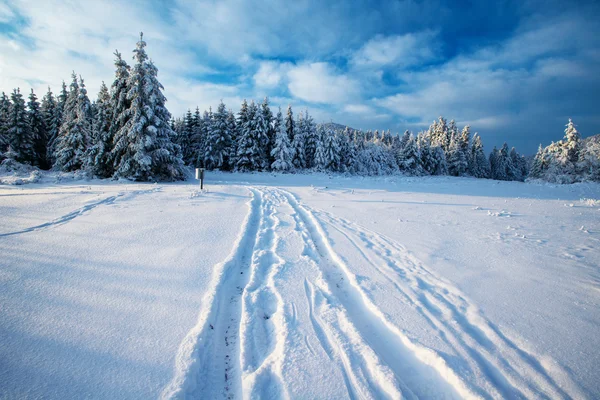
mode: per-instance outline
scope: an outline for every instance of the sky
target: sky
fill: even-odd
[[[90,95],[94,99],[103,80],[110,86],[114,75],[114,51],[119,50],[130,63],[140,31],[144,32],[148,53],[157,66],[171,113],[179,117],[189,108],[214,109],[221,100],[235,112],[244,98],[260,101],[267,95],[273,107],[291,105],[296,113],[305,109],[318,122],[335,122],[355,128],[419,132],[441,115],[480,133],[488,151],[506,141],[524,154],[533,154],[539,145],[562,139],[567,120],[572,117],[583,137],[600,133],[600,1],[435,1],[431,0],[380,1],[296,0],[292,1],[92,0],[87,1],[53,0],[0,0],[0,90],[8,92],[17,87],[27,94],[32,87],[40,98],[49,86],[56,92],[74,70],[84,78]]]

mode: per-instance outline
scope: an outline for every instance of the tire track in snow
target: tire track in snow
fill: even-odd
[[[327,332],[334,339],[328,338],[328,343],[335,342],[344,344],[345,348],[338,349],[337,353],[341,358],[361,359],[365,362],[352,365],[352,373],[363,372],[363,376],[351,377],[354,389],[364,397],[424,397],[460,397],[469,398],[476,397],[438,354],[429,349],[416,345],[405,336],[397,327],[390,323],[386,317],[362,291],[357,280],[331,246],[327,237],[319,223],[309,210],[290,193],[279,190],[285,196],[297,215],[300,224],[307,233],[308,244],[316,251],[314,256],[323,273],[322,277],[324,282],[317,282],[317,286],[322,286],[321,292],[326,308],[317,313],[329,322]],[[348,343],[355,346],[354,350]]]
[[[188,334],[180,346],[177,354],[174,378],[161,394],[162,399],[183,399],[187,398],[200,399],[238,398],[242,392],[242,374],[240,360],[240,321],[242,313],[242,294],[248,282],[250,265],[252,260],[259,228],[263,217],[262,196],[260,191],[249,188],[253,199],[248,203],[249,210],[233,250],[227,259],[214,267],[211,288],[202,300],[201,311],[197,324]]]
[[[116,195],[105,198],[96,202],[90,203],[53,220],[48,222],[27,228],[17,231],[6,233],[0,233],[0,237],[4,237],[37,231],[44,230],[53,227],[63,225],[84,214],[89,212],[99,206],[113,204],[118,199],[126,195],[126,194],[133,195],[148,193],[151,193],[160,190],[160,188],[154,188],[150,190],[143,190],[127,193],[125,192],[121,192]]]
[[[564,388],[543,366],[538,357],[520,348],[482,315],[478,308],[468,301],[460,291],[425,268],[400,245],[386,237],[356,224],[323,211],[312,211],[348,239],[371,265],[391,282],[440,333],[440,337],[466,361],[473,372],[482,375],[484,381],[472,389],[484,396],[519,398],[530,397],[559,398],[576,398],[582,395],[565,372],[560,372],[562,380],[568,382],[568,388]]]

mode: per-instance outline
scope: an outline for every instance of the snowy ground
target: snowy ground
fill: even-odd
[[[455,178],[351,178],[320,175],[208,174],[209,192],[200,194],[195,184],[131,184],[102,181],[52,182],[48,177],[33,185],[0,187],[0,398],[318,398],[596,398],[600,397],[600,200],[600,185],[588,184],[561,186]]]

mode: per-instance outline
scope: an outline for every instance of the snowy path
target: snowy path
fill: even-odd
[[[456,288],[427,269],[402,246],[387,237],[326,212],[311,209],[282,188],[251,188],[250,210],[234,249],[226,261],[215,268],[212,288],[205,297],[198,323],[180,346],[175,378],[162,394],[164,398],[547,398],[581,397],[574,384],[563,385],[556,383],[568,381],[568,376],[557,368],[547,369],[542,359],[515,344],[492,323]],[[378,305],[380,296],[398,299],[437,333],[451,353],[439,352],[424,346],[391,315]],[[336,251],[344,246],[353,246],[368,267],[359,275],[353,272],[352,262]],[[333,242],[331,235],[334,230],[345,243]]]

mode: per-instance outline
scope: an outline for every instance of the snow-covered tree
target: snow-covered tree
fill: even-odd
[[[295,135],[296,129],[295,124],[292,107],[293,106],[289,105],[288,106],[285,119],[285,126],[286,132],[292,145],[292,158],[295,158],[295,153],[294,149],[293,142]]]
[[[28,121],[27,111],[25,106],[25,102],[19,89],[15,89],[11,95],[11,103],[9,116],[8,140],[11,153],[16,161],[24,163],[32,164],[34,159],[34,141]]]
[[[110,132],[110,128],[112,119],[112,110],[111,97],[107,87],[103,81],[95,105],[95,109],[92,121],[91,140],[91,145],[88,150],[86,164],[86,168],[96,176],[103,178],[111,177],[113,173],[113,166],[110,154],[112,143],[112,136]]]
[[[149,60],[145,50],[146,43],[140,33],[140,39],[134,52],[134,58],[136,62],[129,75],[127,98],[130,103],[128,111],[129,118],[123,127],[116,133],[114,142],[116,151],[115,166],[115,176],[122,177],[143,181],[152,180],[179,180],[184,178],[183,161],[181,157],[179,146],[174,143],[175,135],[170,125],[171,115],[165,106],[166,99],[162,93],[163,87],[157,78],[157,69],[151,60]]]
[[[316,165],[314,165],[314,160],[316,149],[317,141],[320,140],[318,136],[321,136],[317,131],[318,128],[314,122],[313,118],[309,115],[308,110],[305,110],[303,115],[302,122],[302,126],[298,126],[297,129],[302,131],[302,134],[305,139],[305,158],[306,168],[311,168]]]
[[[589,180],[597,182],[600,182],[600,141],[589,141],[585,147],[581,149],[579,157],[579,166],[578,170],[580,171],[582,180]]]
[[[52,145],[55,141],[59,131],[61,123],[60,118],[61,113],[58,109],[58,104],[49,86],[48,91],[42,99],[40,111],[46,128],[46,145],[44,150],[45,154],[44,155],[47,163],[47,167],[51,166],[53,161],[52,158]]]
[[[271,151],[271,155],[274,160],[271,166],[272,170],[284,172],[293,170],[292,158],[293,154],[292,153],[290,140],[283,119],[281,109],[279,109],[275,121],[274,126],[277,130],[276,131],[275,145]]]
[[[356,157],[356,150],[353,143],[352,138],[352,134],[347,126],[343,131],[337,131],[336,136],[338,144],[340,151],[340,168],[339,168],[341,172],[354,172],[353,169],[354,160]]]
[[[257,135],[257,125],[262,119],[259,108],[252,100],[250,104],[247,108],[245,124],[241,128],[238,146],[236,169],[240,171],[253,171],[260,170],[262,167],[261,156],[263,151],[260,147],[261,143]]]
[[[328,166],[328,161],[326,153],[325,142],[325,137],[327,134],[322,124],[317,129],[315,140],[315,150],[313,159],[314,161],[314,168],[318,171],[323,171],[327,170]]]
[[[205,149],[205,162],[206,168],[213,169],[227,169],[229,165],[229,160],[231,144],[231,134],[229,130],[228,114],[224,103],[221,101],[217,108],[217,110],[213,115],[212,123],[208,134],[207,143]]]
[[[468,170],[468,153],[464,149],[461,143],[461,137],[457,136],[454,131],[451,138],[450,144],[447,151],[447,161],[449,174],[453,176],[462,176],[466,174]],[[464,128],[468,131],[468,126]],[[467,145],[468,147],[468,140]]]
[[[11,105],[8,97],[3,91],[0,97],[0,158],[3,153],[7,151],[9,143],[9,131],[10,109]]]
[[[524,181],[527,174],[527,163],[524,157],[518,154],[515,148],[513,146],[509,154],[510,163],[509,164],[510,167],[508,171],[508,179],[518,181]]]
[[[544,149],[540,143],[535,156],[532,162],[531,169],[529,175],[532,178],[541,178],[546,168],[544,164],[545,164],[544,155]]]
[[[275,140],[275,132],[273,126],[274,117],[269,105],[269,101],[268,97],[265,97],[260,108],[260,121],[257,127],[258,129],[258,137],[261,144],[261,148],[263,151],[261,155],[261,167],[264,171],[269,169],[274,160],[271,156],[271,151],[273,148]]]
[[[193,164],[194,152],[192,146],[192,138],[194,133],[195,127],[195,120],[193,115],[190,109],[188,109],[183,119],[180,131],[176,131],[176,138],[175,142],[180,146],[183,160],[186,165]]]
[[[63,121],[56,141],[54,169],[66,172],[81,169],[86,162],[87,150],[89,144],[91,131],[91,106],[83,80],[84,79],[77,80],[77,76],[73,71],[69,94],[66,101],[63,116]]]
[[[110,99],[111,109],[110,114],[112,118],[110,122],[109,135],[112,149],[108,156],[113,165],[113,171],[117,165],[117,160],[119,160],[124,156],[126,149],[126,145],[117,149],[114,145],[115,143],[115,136],[120,132],[131,117],[131,104],[128,97],[130,73],[130,67],[122,57],[121,53],[114,51],[115,59],[114,63],[115,67],[115,77],[110,89]]]
[[[29,128],[33,141],[33,164],[38,167],[44,169],[48,169],[49,167],[46,160],[47,142],[47,134],[45,122],[41,110],[40,104],[32,88],[27,105],[27,115]]]
[[[325,155],[326,169],[332,171],[341,171],[340,160],[340,150],[339,146],[335,133],[331,128],[325,131],[323,136],[321,136],[321,140],[323,144]]]
[[[415,175],[421,175],[423,171],[421,163],[421,158],[417,142],[414,135],[410,135],[409,140],[406,144],[406,146],[400,150],[400,153],[397,158],[398,162],[398,166],[400,170],[408,174]]]
[[[229,148],[228,162],[227,169],[232,170],[234,169],[237,162],[237,144],[239,135],[236,118],[233,112],[229,109],[227,117],[227,124],[231,139],[231,144]]]
[[[304,126],[304,118],[302,112],[300,112],[297,118],[296,127],[292,141],[292,146],[294,155],[293,162],[295,169],[304,169],[307,167],[306,160],[306,151],[305,147],[306,143],[305,130],[300,128]],[[288,116],[291,111],[291,108],[288,108]]]
[[[485,154],[483,146],[481,139],[479,135],[475,134],[472,143],[470,151],[469,160],[469,173],[473,176],[477,178],[488,178],[490,174],[490,164]]]

